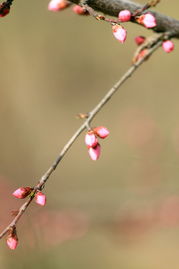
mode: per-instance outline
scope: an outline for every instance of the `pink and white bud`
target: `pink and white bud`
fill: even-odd
[[[130,21],[131,17],[131,12],[128,10],[123,10],[121,11],[120,11],[118,15],[118,20],[119,18],[120,22],[126,22]]]
[[[163,50],[168,53],[169,53],[174,50],[174,43],[172,41],[168,40],[166,42],[165,40],[162,44]]]
[[[38,191],[35,195],[35,202],[40,205],[43,206],[46,204],[46,195],[39,191],[39,193]]]
[[[12,193],[12,195],[16,197],[16,198],[23,199],[29,195],[31,193],[32,189],[33,188],[27,187],[21,187],[19,188]]]
[[[114,37],[119,41],[119,42],[124,43],[127,37],[127,33],[126,29],[119,25],[116,24],[112,26],[112,29]]]
[[[142,44],[143,44],[146,39],[144,36],[136,36],[138,37],[134,37],[136,38],[134,39],[136,43],[138,46]]]
[[[88,152],[91,159],[95,161],[99,159],[101,151],[101,147],[99,143],[94,147],[92,147],[88,149]]]
[[[107,137],[109,135],[109,131],[106,127],[102,126],[100,126],[93,129],[93,130],[96,135],[103,139]]]
[[[74,13],[78,14],[79,15],[87,15],[88,13],[84,8],[78,5],[75,5],[72,9]]]
[[[16,248],[18,244],[18,239],[16,235],[12,236],[14,235],[12,235],[8,237],[6,242],[7,242],[8,247],[13,250],[16,249]]]
[[[95,147],[98,143],[98,141],[94,133],[90,131],[85,135],[85,142],[88,147]]]
[[[138,19],[137,17],[137,22],[144,25],[146,28],[152,28],[156,26],[157,25],[155,17],[150,13],[148,13],[141,15]]]
[[[69,6],[69,5],[68,1],[64,0],[51,0],[48,5],[48,10],[55,12],[60,11],[60,10],[64,9]]]

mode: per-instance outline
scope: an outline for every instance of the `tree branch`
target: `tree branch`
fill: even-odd
[[[87,0],[87,2],[88,6],[89,6],[95,10],[96,10],[108,15],[117,17],[119,12],[120,11],[126,9],[130,10],[132,12],[130,13],[135,13],[137,10],[142,8],[142,5],[133,2],[129,0]],[[151,13],[155,16],[157,24],[156,28],[151,29],[156,32],[170,32],[170,36],[172,37],[179,38],[179,20],[170,17],[160,13],[153,11],[150,10],[150,14]],[[78,4],[80,3],[80,0],[68,0],[73,3]],[[149,12],[148,10],[143,12],[144,13]],[[132,22],[136,23],[138,22],[134,21]]]
[[[103,107],[105,105],[109,102],[110,99],[117,91],[122,85],[125,81],[127,81],[138,68],[140,66],[141,66],[148,57],[153,54],[155,50],[161,46],[162,42],[161,35],[159,35],[155,40],[155,41],[151,46],[150,48],[147,48],[147,52],[144,57],[139,60],[129,68],[121,78],[117,82],[106,94],[94,108],[88,113],[88,117],[84,122],[69,140],[63,148],[56,160],[54,162],[47,171],[46,171],[37,184],[34,188],[32,193],[25,203],[20,207],[17,214],[9,225],[2,231],[0,235],[0,239],[9,232],[9,230],[15,228],[17,223],[29,206],[34,198],[35,194],[38,190],[42,190],[44,188],[47,181],[51,175],[55,170],[60,162],[62,160],[78,137],[86,128],[87,130],[90,123]]]

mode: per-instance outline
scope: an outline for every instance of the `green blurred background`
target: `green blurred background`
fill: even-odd
[[[179,168],[179,114],[178,69],[178,42],[175,40],[175,51],[168,55],[160,49],[135,74],[119,91],[93,121],[93,126],[103,125],[109,128],[111,136],[101,143],[103,152],[98,162],[90,161],[84,141],[84,133],[79,137],[49,181],[45,189],[48,201],[46,208],[40,208],[34,202],[18,224],[19,247],[14,252],[8,249],[5,243],[5,239],[1,239],[0,260],[0,268],[5,269],[57,268],[100,269],[116,268],[131,269],[179,269],[179,186],[178,182]],[[88,17],[81,17],[73,13],[70,9],[57,13],[47,11],[48,1],[41,0],[19,1],[14,2],[10,15],[1,19],[0,53],[1,57],[0,74],[0,122],[1,126],[0,147],[0,225],[1,231],[12,219],[10,212],[17,209],[22,202],[12,197],[11,193],[20,186],[34,185],[54,160],[63,146],[82,122],[74,117],[78,112],[86,112],[92,109],[106,92],[119,78],[131,64],[131,59],[136,46],[133,40],[136,35],[149,35],[153,33],[131,24],[126,24],[128,38],[124,46],[120,44],[112,37],[111,26]],[[156,9],[166,14],[177,18],[179,6],[178,0],[164,1]]]

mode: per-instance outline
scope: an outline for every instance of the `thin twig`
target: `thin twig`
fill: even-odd
[[[41,178],[38,183],[34,188],[33,195],[30,195],[30,196],[24,204],[19,208],[18,213],[14,218],[10,224],[2,231],[0,235],[0,239],[6,234],[7,234],[9,230],[16,226],[17,223],[33,200],[35,194],[38,190],[42,190],[45,186],[45,184],[60,162],[66,154],[76,140],[79,136],[87,127],[94,118],[102,108],[105,104],[107,104],[110,99],[117,91],[127,79],[131,77],[132,74],[136,71],[139,66],[143,64],[146,59],[148,59],[149,56],[153,54],[155,50],[161,46],[162,42],[161,38],[159,37],[158,37],[152,47],[148,49],[147,54],[141,59],[136,63],[131,66],[125,73],[117,82],[106,94],[94,108],[89,112],[88,117],[84,122],[69,140],[63,148],[56,160],[54,162]]]

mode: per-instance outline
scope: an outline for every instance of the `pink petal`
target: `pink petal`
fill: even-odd
[[[121,22],[125,22],[130,21],[131,17],[131,12],[128,10],[123,10],[119,12],[118,17]]]
[[[114,36],[119,42],[124,43],[127,37],[127,33],[126,29],[119,25],[113,25],[112,28],[113,34]]]
[[[101,152],[101,149],[100,144],[97,144],[97,146],[93,148],[92,147],[88,149],[88,152],[91,159],[95,161],[98,160]]]
[[[68,2],[65,0],[51,0],[48,5],[48,10],[56,12],[57,11],[59,11],[69,6]]]
[[[101,126],[94,128],[94,131],[96,134],[97,135],[101,138],[103,139],[107,137],[109,135],[109,131],[106,127],[102,126]]]
[[[87,12],[86,11],[86,10],[80,6],[79,5],[75,5],[72,9],[74,13],[78,14],[79,15],[86,15],[89,13]]]
[[[21,187],[19,188],[12,193],[12,195],[16,197],[16,198],[23,199],[29,195],[31,193],[32,189],[33,188],[27,187]]]
[[[168,40],[166,41],[164,41],[162,45],[164,51],[168,53],[174,50],[174,43],[172,41]]]
[[[96,146],[98,142],[96,137],[94,133],[88,132],[85,136],[85,142],[88,147],[95,147]]]
[[[136,38],[134,39],[137,45],[139,45],[143,44],[146,39],[144,36],[136,36],[138,37],[134,37]]]
[[[13,250],[16,249],[16,248],[18,244],[18,239],[16,237],[12,237],[12,236],[8,238],[6,242],[7,242],[8,247]]]
[[[155,17],[150,13],[147,13],[142,15],[136,20],[141,24],[142,24],[147,28],[152,28],[156,26],[157,25]]]
[[[46,203],[46,198],[45,194],[44,194],[41,192],[37,192],[35,196],[35,199],[36,203],[42,206],[44,206]]]

